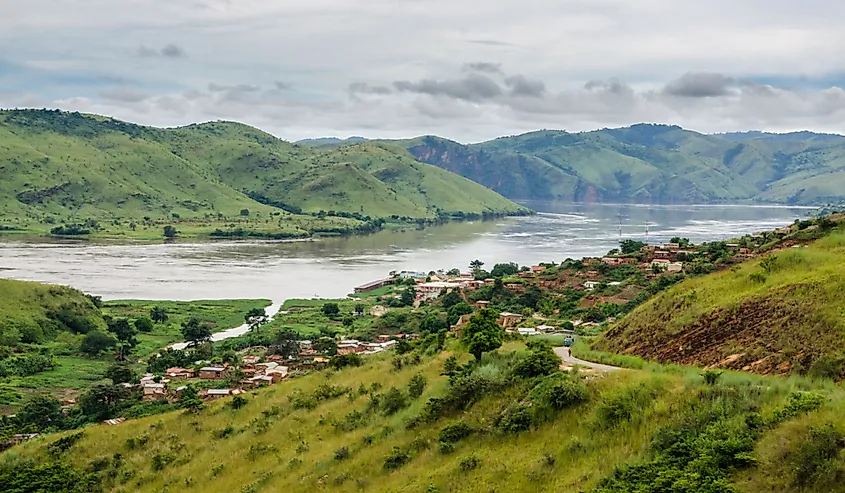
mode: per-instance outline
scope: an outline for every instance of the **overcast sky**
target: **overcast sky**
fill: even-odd
[[[808,130],[845,133],[845,2],[828,0],[524,0],[123,0],[3,0],[0,4],[0,107],[48,107],[104,114],[143,124],[171,126],[218,119],[242,121],[289,140],[321,136],[405,137],[432,133],[468,143],[547,127],[575,131],[645,122],[673,123],[705,133],[755,129],[775,131]]]

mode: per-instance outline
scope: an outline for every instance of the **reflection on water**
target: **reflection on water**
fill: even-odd
[[[423,230],[389,231],[367,236],[298,242],[220,242],[120,245],[79,243],[26,243],[7,240],[0,244],[0,276],[72,285],[105,298],[181,299],[236,298],[270,298],[277,301],[292,297],[333,297],[348,294],[353,286],[383,276],[391,270],[431,270],[456,267],[465,268],[470,260],[479,258],[491,266],[495,263],[512,261],[524,264],[600,255],[615,247],[620,237],[659,242],[678,235],[699,242],[779,227],[807,214],[807,209],[745,206],[654,206],[533,202],[526,204],[543,213],[530,217],[448,224]]]

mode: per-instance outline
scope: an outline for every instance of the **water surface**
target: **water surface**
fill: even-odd
[[[51,242],[29,243],[0,237],[0,276],[70,285],[108,299],[162,299],[185,300],[239,298],[269,298],[277,302],[292,297],[342,297],[356,285],[384,276],[391,270],[429,270],[457,268],[466,269],[469,261],[479,258],[489,267],[498,262],[516,262],[522,265],[599,255],[617,246],[620,237],[659,242],[678,235],[698,242],[726,238],[785,225],[807,214],[807,208],[736,206],[667,206],[572,204],[534,202],[526,204],[542,213],[531,217],[447,224],[422,230],[390,231],[362,237],[336,238],[302,242],[218,242],[114,245],[79,242]]]

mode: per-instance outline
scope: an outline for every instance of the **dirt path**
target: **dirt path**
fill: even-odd
[[[578,366],[601,372],[622,370],[622,368],[618,367],[585,361],[574,357],[570,353],[570,348],[566,347],[555,347],[554,350],[557,355],[562,359],[564,367],[569,367]]]

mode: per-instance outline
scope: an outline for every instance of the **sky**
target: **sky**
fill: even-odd
[[[7,0],[0,3],[0,108],[45,107],[107,115],[141,124],[169,127],[214,120],[234,120],[255,126],[288,140],[326,136],[388,138],[435,134],[463,142],[473,142],[540,129],[587,130],[646,122],[674,124],[706,133],[753,130],[845,133],[845,74],[845,3],[833,0],[531,0],[306,0]]]

